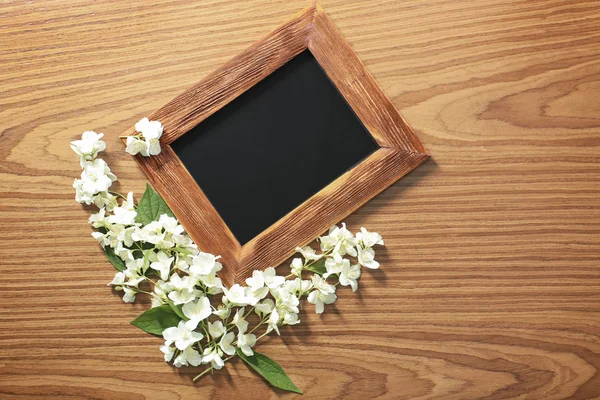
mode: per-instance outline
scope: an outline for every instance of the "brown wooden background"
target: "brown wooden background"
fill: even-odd
[[[383,269],[363,276],[358,294],[340,290],[340,301],[320,318],[309,306],[301,324],[261,343],[259,349],[281,363],[308,398],[399,399],[600,399],[600,1],[374,1],[322,0],[322,5],[434,157],[346,220],[353,230],[363,225],[384,235],[388,247],[380,253]],[[88,212],[75,203],[71,184],[80,167],[67,144],[88,128],[105,133],[109,148],[105,157],[121,180],[121,188],[141,194],[146,179],[131,157],[124,153],[116,136],[309,4],[305,0],[163,1],[44,1],[2,1],[0,16],[0,398],[26,397],[116,399],[241,398],[258,399],[295,396],[272,390],[239,362],[194,386],[190,381],[197,370],[176,370],[162,363],[158,340],[128,324],[146,305],[126,305],[105,286],[114,272],[89,235]]]

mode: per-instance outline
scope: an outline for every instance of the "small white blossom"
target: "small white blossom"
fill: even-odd
[[[238,309],[232,321],[232,322],[238,329],[240,333],[246,332],[247,331],[248,323],[244,317],[245,308],[243,307],[239,309]]]
[[[185,321],[180,321],[177,327],[172,327],[168,328],[163,331],[163,337],[165,340],[165,345],[169,346],[174,343],[178,350],[184,350],[193,344],[203,339],[204,336],[200,332],[195,332],[186,325]]]
[[[294,275],[300,277],[304,267],[304,265],[301,258],[294,258],[290,266],[292,275]]]
[[[158,121],[149,121],[148,118],[142,118],[135,126],[136,131],[141,133],[141,135],[127,137],[126,143],[127,145],[126,152],[133,155],[140,153],[142,156],[157,155],[161,152],[160,142],[159,140],[163,132],[162,124]]]
[[[215,270],[218,271],[223,267],[217,260],[221,257],[207,253],[201,252],[192,258],[192,263],[189,268],[190,272],[197,275],[208,275],[214,272]]]
[[[339,260],[343,255],[348,254],[353,257],[358,256],[355,248],[356,242],[354,236],[346,227],[345,223],[342,223],[342,227],[334,226],[331,227],[328,235],[320,238],[321,248],[324,251],[332,251],[334,256]]]
[[[218,347],[214,347],[212,348],[205,348],[202,359],[202,363],[211,363],[212,368],[219,370],[225,365],[221,357],[222,353]]]
[[[212,322],[208,322],[208,330],[212,338],[214,339],[218,338],[226,332],[226,329],[221,321],[215,321],[214,323]]]
[[[187,328],[194,329],[198,326],[199,322],[209,317],[212,313],[212,311],[209,299],[206,297],[202,297],[195,301],[189,302],[183,305],[182,310],[185,316],[190,319],[186,323]]]
[[[310,261],[314,261],[318,260],[324,256],[321,254],[317,254],[315,250],[311,247],[309,246],[305,246],[303,247],[297,247],[295,250],[303,256],[306,260]]]
[[[224,320],[228,318],[230,314],[231,310],[232,309],[228,306],[224,304],[220,304],[214,312],[213,310],[213,314],[217,315],[220,318]]]
[[[320,290],[315,290],[310,293],[307,299],[310,303],[315,304],[316,308],[316,313],[319,314],[323,313],[324,309],[324,304],[330,304],[334,302],[338,298],[334,293],[328,294],[323,294]]]
[[[126,147],[125,151],[131,155],[135,155],[139,153],[145,157],[149,156],[149,146],[147,142],[136,137],[132,136],[128,136],[126,140]]]
[[[274,301],[268,298],[266,299],[265,299],[261,302],[255,305],[255,313],[261,317],[270,313],[274,309],[275,305]]]
[[[353,292],[357,290],[358,286],[357,281],[361,274],[360,265],[352,265],[352,266],[348,263],[343,266],[340,272],[339,277],[339,281],[342,286],[346,286],[350,285]]]
[[[150,267],[159,273],[162,280],[168,279],[170,271],[171,265],[173,263],[174,257],[169,257],[165,252],[159,251],[156,255],[156,260],[150,264]]]
[[[247,356],[252,356],[254,353],[251,348],[255,345],[256,341],[256,336],[253,334],[239,334],[237,338],[237,347]]]
[[[136,291],[128,287],[123,286],[124,295],[123,298],[122,298],[124,302],[128,303],[132,303],[135,301]]]
[[[361,265],[371,269],[378,269],[380,264],[374,260],[375,255],[375,251],[371,248],[364,248],[358,247],[358,256],[357,258],[360,264]]]
[[[324,304],[330,304],[334,302],[337,298],[335,291],[335,286],[326,283],[324,279],[317,275],[312,276],[313,285],[315,290],[309,294],[307,299],[310,303],[315,304],[316,308],[316,313],[321,314],[324,310]]]
[[[328,258],[325,263],[326,273],[322,277],[326,278],[332,275],[339,275],[342,270],[345,266],[350,266],[350,260],[344,259]]]
[[[239,284],[235,284],[230,288],[228,289],[224,287],[223,290],[225,294],[226,300],[235,305],[241,306],[250,305],[254,306],[259,300],[253,296],[249,287],[243,287]]]
[[[95,228],[100,228],[107,227],[109,224],[107,220],[106,214],[106,210],[103,208],[101,208],[98,213],[93,214],[89,217],[88,222]]]
[[[372,247],[377,244],[378,245],[385,245],[381,235],[379,233],[367,231],[363,226],[360,230],[356,235],[356,242],[362,243],[363,247]]]
[[[219,346],[225,354],[232,355],[236,352],[234,347],[232,343],[235,338],[235,334],[233,332],[229,332],[221,337],[221,339],[219,342]]]
[[[272,332],[270,331],[275,330],[278,335],[280,335],[280,332],[278,326],[280,317],[278,312],[275,308],[271,313],[267,322],[267,332]]]
[[[285,281],[285,277],[276,275],[276,271],[274,267],[267,267],[269,268],[265,269],[263,273],[265,285],[270,289],[274,289],[282,285]]]
[[[186,304],[194,300],[197,296],[198,291],[191,289],[183,289],[181,290],[174,290],[168,294],[168,298],[172,300],[175,305]]]
[[[160,351],[164,353],[164,358],[165,362],[170,362],[173,357],[175,353],[176,348],[173,346],[169,346],[163,345],[160,347]]]
[[[114,277],[112,281],[107,285],[110,286],[120,286],[124,285],[125,281],[125,274],[122,272],[117,272]]]
[[[118,206],[117,196],[114,195],[108,192],[101,192],[97,194],[92,198],[93,204],[100,209],[104,207],[107,211],[111,211]]]
[[[130,225],[134,224],[137,213],[135,210],[135,205],[133,199],[133,193],[129,191],[126,201],[123,201],[122,205],[114,208],[112,212],[114,213],[106,219],[110,224],[117,224]]]
[[[265,276],[263,272],[258,270],[254,270],[252,276],[252,277],[246,279],[246,282],[252,294],[252,296],[258,299],[263,299],[269,292],[269,288],[265,286]]]
[[[187,366],[189,365],[194,366],[199,366],[202,362],[202,356],[191,346],[186,348],[177,356],[173,362],[173,365],[178,368],[182,366]]]
[[[82,134],[82,138],[80,140],[76,140],[70,143],[71,148],[80,158],[81,167],[84,168],[87,161],[93,161],[96,157],[98,153],[106,149],[106,143],[100,139],[104,136],[102,133],[98,133],[91,131],[87,131]]]

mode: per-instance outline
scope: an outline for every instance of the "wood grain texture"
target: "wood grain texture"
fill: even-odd
[[[353,230],[363,226],[383,233],[387,247],[378,253],[383,269],[363,275],[358,293],[340,290],[339,302],[319,318],[310,306],[301,314],[302,323],[262,343],[259,349],[281,363],[309,399],[600,399],[600,108],[600,4],[595,1],[472,1],[322,0],[321,5],[434,157],[357,211],[346,221]],[[0,227],[0,398],[186,399],[191,398],[291,398],[295,395],[274,391],[238,362],[195,386],[190,383],[197,370],[175,370],[161,362],[159,341],[128,324],[148,305],[126,305],[105,286],[114,273],[89,235],[88,210],[74,203],[71,184],[80,167],[66,144],[90,128],[105,133],[109,147],[105,157],[119,178],[122,191],[133,190],[140,197],[147,179],[134,160],[123,151],[117,135],[229,60],[307,4],[303,1],[83,1],[47,0],[43,2],[3,2],[0,7]]]
[[[369,73],[322,8],[314,3],[268,34],[218,69],[156,111],[151,113],[150,120],[161,120],[163,127],[161,142],[163,151],[158,158],[137,156],[136,160],[183,225],[190,236],[202,250],[222,257],[223,268],[219,275],[225,285],[243,284],[253,271],[279,265],[295,253],[295,249],[308,243],[429,158],[425,148]],[[346,172],[242,246],[170,146],[173,141],[185,134],[194,134],[192,129],[254,85],[306,49],[310,51],[380,146],[380,150]],[[132,126],[121,136],[124,143],[129,135],[139,134]]]

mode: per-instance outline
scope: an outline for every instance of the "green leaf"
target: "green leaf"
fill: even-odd
[[[125,270],[126,268],[124,261],[117,255],[116,255],[114,251],[111,247],[105,246],[107,247],[103,248],[104,253],[109,261],[117,270],[121,272]]]
[[[248,357],[239,348],[235,350],[240,357],[244,361],[264,378],[273,386],[284,390],[302,394],[304,393],[290,380],[279,364],[268,357],[255,351],[253,356]]]
[[[305,269],[313,272],[317,274],[322,276],[327,271],[325,265],[325,261],[326,261],[325,257],[322,257],[322,258],[318,260],[313,264],[309,266],[305,267]]]
[[[186,317],[182,310],[182,308],[183,304],[176,305],[172,302],[170,302],[166,303],[170,306],[174,313],[178,315],[182,320],[187,321],[190,319]]]
[[[150,223],[150,222],[158,220],[162,214],[166,214],[172,217],[175,217],[161,196],[153,190],[149,184],[147,184],[146,189],[138,204],[136,211],[137,211],[136,222],[141,223],[145,225]]]
[[[162,336],[163,329],[164,330],[171,327],[177,326],[181,320],[181,319],[173,310],[169,305],[162,305],[147,310],[137,318],[131,322],[131,324],[138,327],[144,331],[152,334]]]

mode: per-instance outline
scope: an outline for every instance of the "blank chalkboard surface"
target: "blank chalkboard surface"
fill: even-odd
[[[173,149],[239,242],[243,245],[365,158],[379,147],[329,79],[309,51],[304,51],[233,101],[172,143]]]

